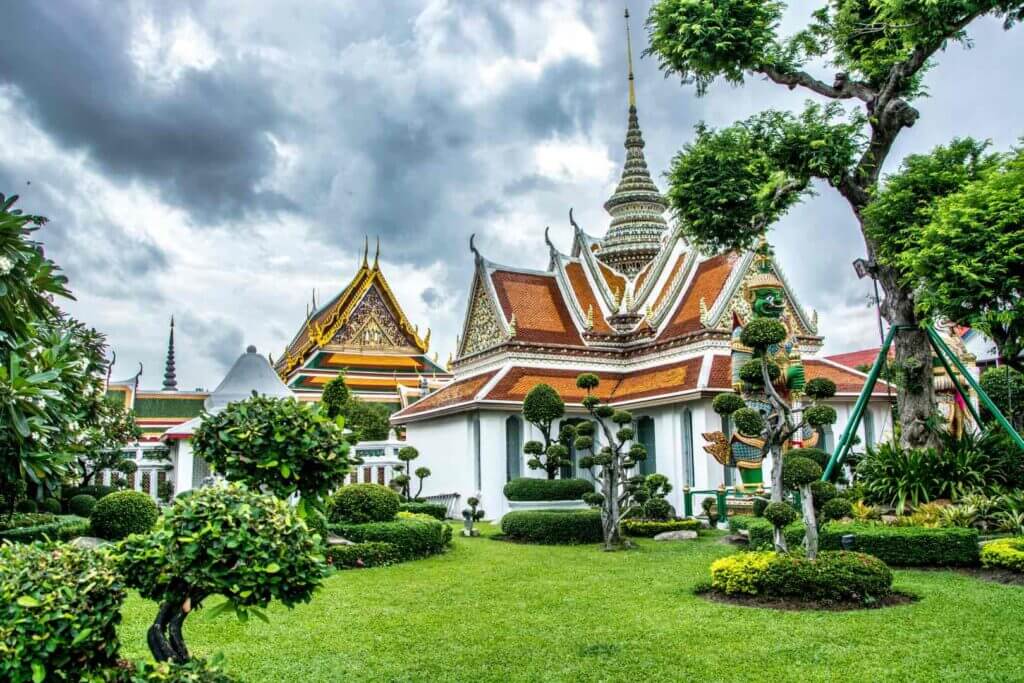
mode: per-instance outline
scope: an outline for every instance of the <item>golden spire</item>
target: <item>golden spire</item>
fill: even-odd
[[[632,109],[636,105],[631,46],[631,38],[629,26],[629,12],[627,7],[624,13],[626,26],[627,48],[628,75],[629,95],[629,105]]]
[[[363,262],[362,267],[364,268],[368,267],[368,259],[367,261],[368,253],[368,235],[364,235],[364,249]]]
[[[376,241],[376,246],[374,266],[373,265],[374,270],[379,270],[380,241],[379,236],[377,236]]]

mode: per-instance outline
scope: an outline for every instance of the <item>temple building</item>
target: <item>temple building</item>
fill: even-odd
[[[318,400],[327,382],[344,372],[346,385],[355,396],[363,400],[387,404],[396,410],[408,405],[426,393],[444,386],[451,380],[451,373],[439,366],[437,356],[429,357],[430,329],[421,338],[418,327],[409,322],[380,269],[378,243],[373,265],[368,264],[368,245],[364,245],[363,263],[350,283],[326,304],[310,308],[301,327],[274,366],[279,375],[301,400]]]
[[[584,371],[599,375],[598,397],[634,414],[637,438],[649,452],[641,473],[664,473],[675,487],[669,500],[681,513],[684,486],[703,491],[741,483],[735,464],[717,459],[709,445],[717,432],[732,434],[731,425],[710,408],[714,395],[734,389],[732,354],[741,353],[736,332],[758,307],[770,307],[786,326],[792,353],[800,357],[805,378],[825,377],[835,381],[839,392],[829,402],[838,410],[839,422],[820,433],[805,435],[807,441],[830,449],[843,429],[867,375],[842,364],[812,357],[822,345],[816,314],[803,308],[767,245],[757,252],[705,255],[688,243],[679,227],[666,220],[667,202],[656,186],[647,167],[637,109],[627,26],[628,110],[624,165],[619,183],[604,206],[611,219],[603,237],[580,228],[570,210],[571,246],[563,252],[546,233],[547,269],[533,270],[491,261],[469,240],[475,268],[453,369],[454,381],[392,416],[392,424],[406,426],[406,440],[420,450],[419,463],[433,470],[424,493],[482,497],[482,506],[495,518],[518,506],[504,499],[502,488],[510,478],[544,475],[527,467],[522,445],[541,436],[521,415],[523,398],[536,384],[545,383],[555,388],[566,402],[566,421],[587,419],[574,378]],[[889,422],[889,400],[882,382],[875,389],[859,433],[864,444],[880,441]],[[590,474],[576,466],[577,453],[571,453],[573,465],[561,475],[587,478]]]

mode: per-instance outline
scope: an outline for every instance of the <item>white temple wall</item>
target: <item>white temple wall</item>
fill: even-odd
[[[424,482],[423,495],[460,494],[460,509],[465,506],[465,499],[472,495],[473,475],[471,412],[441,417],[429,420],[409,423],[406,428],[406,441],[420,452],[413,467],[428,467],[432,473]]]
[[[192,489],[192,479],[194,463],[194,458],[192,448],[192,444],[190,439],[181,439],[174,442],[172,453],[172,460],[174,464],[174,491],[175,495]]]

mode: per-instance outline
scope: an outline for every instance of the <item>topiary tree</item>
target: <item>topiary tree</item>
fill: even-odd
[[[898,265],[884,256],[879,239],[869,226],[870,207],[879,197],[878,182],[900,133],[915,124],[921,113],[911,104],[925,92],[924,77],[938,55],[951,45],[969,43],[968,29],[984,16],[998,17],[1008,29],[1024,16],[1024,5],[1018,0],[832,0],[816,3],[807,26],[788,37],[779,32],[787,2],[757,0],[660,0],[653,5],[648,20],[651,48],[666,74],[677,74],[702,96],[716,79],[739,85],[748,77],[764,78],[780,86],[829,100],[808,102],[800,114],[770,109],[721,130],[698,127],[696,138],[675,157],[670,174],[669,202],[689,241],[708,252],[748,249],[782,214],[811,193],[815,178],[835,188],[861,226],[873,272],[885,294],[879,311],[891,325],[902,327],[896,338],[896,363],[909,378],[897,393],[903,445],[926,446],[935,438],[929,426],[936,411],[930,347],[915,305],[915,283],[907,281]],[[983,289],[986,283],[973,270],[961,269],[962,259],[949,259],[953,269],[972,273],[972,290]],[[834,69],[834,79],[821,79],[812,73],[822,67]],[[963,212],[961,225],[968,225],[978,212]],[[1010,253],[997,255],[1000,263],[1016,263]],[[941,234],[951,234],[961,226],[943,225]],[[938,245],[952,252],[957,244]]]
[[[340,374],[328,382],[325,386],[321,396],[321,403],[328,418],[333,419],[343,416],[345,408],[350,398],[350,393],[345,381],[344,373],[338,373]]]
[[[533,387],[526,396],[523,403],[523,415],[525,420],[535,426],[542,435],[543,443],[532,440],[524,443],[524,452],[530,457],[527,462],[529,469],[541,469],[545,471],[549,480],[555,479],[561,467],[568,464],[568,449],[553,432],[553,424],[565,415],[565,403],[554,388],[549,385],[542,383]]]
[[[417,491],[413,499],[418,500],[422,492],[425,479],[429,477],[432,473],[430,469],[426,467],[418,467],[414,473],[418,480],[418,484]]]
[[[68,509],[71,514],[86,518],[90,517],[97,503],[95,496],[84,494],[80,494],[71,498],[68,504]]]
[[[822,468],[810,458],[791,455],[787,455],[783,457],[782,470],[782,484],[788,489],[794,489],[800,492],[805,530],[805,544],[807,557],[812,560],[816,559],[818,550],[818,538],[817,525],[813,494],[811,487],[812,483],[819,481],[822,475]]]
[[[159,512],[155,502],[145,493],[127,490],[111,493],[96,503],[90,518],[93,533],[101,538],[108,540],[120,540],[131,534],[143,534],[149,532],[157,521]]]
[[[649,475],[633,477],[629,486],[633,503],[638,507],[640,514],[644,519],[662,521],[669,519],[672,514],[672,507],[666,499],[672,488],[667,477],[659,473],[654,473]]]
[[[328,501],[328,517],[331,522],[340,522],[357,524],[388,521],[392,520],[400,509],[401,500],[398,494],[386,486],[370,483],[344,485]]]
[[[411,468],[410,463],[419,457],[419,453],[417,449],[411,446],[405,446],[398,450],[397,458],[402,461],[403,465],[394,467],[394,470],[399,473],[392,479],[391,484],[407,501],[411,500],[410,490],[411,486],[411,478],[408,473]],[[430,474],[429,470],[424,467],[419,469],[426,469],[426,477]],[[422,482],[423,476],[420,479],[420,490],[422,490]]]
[[[605,550],[617,550],[630,546],[620,529],[621,519],[635,510],[638,506],[633,500],[629,471],[648,456],[643,444],[634,443],[633,417],[629,412],[615,409],[610,405],[601,402],[592,392],[600,383],[599,377],[591,373],[583,373],[577,377],[576,385],[587,393],[582,402],[594,420],[576,425],[574,446],[578,451],[591,453],[580,458],[579,466],[590,471],[598,486],[598,492],[587,494],[583,497],[589,504],[600,507],[602,524],[603,546]],[[597,449],[594,438],[595,424],[600,426],[608,445]]]
[[[233,610],[242,622],[251,614],[266,620],[262,610],[274,599],[289,607],[308,601],[328,569],[323,557],[318,554],[319,542],[285,501],[271,495],[255,493],[239,482],[195,490],[190,496],[178,499],[151,534],[130,536],[117,547],[114,555],[129,586],[138,589],[142,596],[161,604],[146,637],[155,660],[185,662],[191,659],[182,634],[183,621],[209,597],[220,594],[226,599],[213,613]]]
[[[478,507],[481,501],[476,497],[469,497],[467,501],[468,508],[463,509],[462,514],[465,521],[465,527],[463,531],[463,535],[469,537],[479,536],[479,531],[474,528],[474,524],[483,519],[485,515],[485,511]]]
[[[229,481],[238,481],[285,499],[295,493],[300,494],[298,509],[300,516],[306,516],[308,507],[319,511],[327,494],[342,482],[349,469],[349,445],[343,437],[341,428],[319,410],[290,398],[276,398],[253,394],[251,398],[230,404],[220,413],[205,415],[192,440],[194,451]]]

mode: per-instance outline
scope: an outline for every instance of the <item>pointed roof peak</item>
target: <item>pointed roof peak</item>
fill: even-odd
[[[627,53],[628,74],[629,100],[630,111],[634,113],[636,106],[636,102],[634,80],[631,43],[631,37],[629,23],[630,14],[626,6],[624,13],[626,31]]]
[[[168,349],[165,364],[165,370],[162,391],[177,391],[177,384],[175,363],[174,330],[175,324],[173,314],[170,321],[168,344]]]

